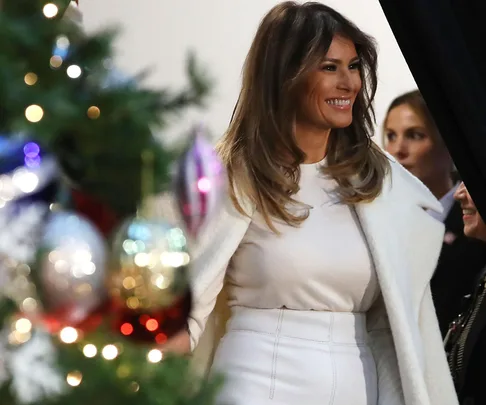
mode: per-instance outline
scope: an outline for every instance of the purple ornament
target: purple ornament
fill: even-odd
[[[188,232],[193,238],[197,236],[206,223],[208,218],[216,211],[226,187],[226,172],[222,163],[213,146],[206,136],[202,127],[197,127],[188,148],[178,162],[175,180],[175,193],[180,211]]]

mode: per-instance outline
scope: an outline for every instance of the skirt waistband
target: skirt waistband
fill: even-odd
[[[284,337],[308,340],[325,343],[352,344],[367,344],[366,313],[347,313],[320,311],[280,309],[260,309],[235,306],[232,309],[232,316],[227,326],[227,331],[243,331],[274,335]]]

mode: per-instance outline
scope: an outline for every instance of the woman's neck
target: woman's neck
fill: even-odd
[[[443,197],[451,190],[454,184],[453,185],[453,180],[450,178],[446,178],[439,181],[430,182],[425,184],[436,198],[440,200]]]
[[[298,146],[306,155],[304,162],[306,164],[319,162],[324,158],[327,152],[327,146],[331,129],[323,129],[296,124],[295,132],[295,136]]]

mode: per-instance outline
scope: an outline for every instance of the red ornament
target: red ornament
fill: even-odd
[[[67,322],[64,320],[72,318],[72,313],[78,309],[74,308],[66,307],[60,310],[47,314],[42,314],[34,318],[33,320],[39,322],[50,334],[56,334],[66,327],[72,327],[86,333],[96,330],[103,322],[106,315],[110,313],[111,304],[109,302],[105,302],[96,308],[87,315],[79,322]]]
[[[152,312],[146,312],[130,310],[123,306],[119,306],[116,312],[113,325],[114,329],[119,333],[129,339],[136,342],[154,344],[164,344],[170,338],[186,327],[188,315],[191,309],[191,295],[189,291],[185,296],[178,300],[174,305],[169,308],[162,309]]]
[[[104,236],[108,236],[119,222],[121,220],[114,211],[109,208],[106,204],[102,203],[95,198],[87,194],[80,192],[79,190],[73,189],[71,193],[74,204],[74,207],[77,212],[83,215],[87,218],[94,224],[95,224]]]

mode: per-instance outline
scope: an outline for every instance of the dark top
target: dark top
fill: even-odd
[[[476,288],[469,298],[469,304],[467,310],[457,318],[448,336],[446,347],[449,363],[454,381],[459,400],[462,405],[482,405],[486,404],[486,390],[484,385],[486,380],[486,283],[485,270],[476,284]]]
[[[442,336],[445,337],[450,324],[458,315],[465,310],[463,297],[472,292],[473,286],[482,268],[486,266],[486,243],[466,237],[463,232],[462,210],[459,203],[455,202],[446,218],[444,223],[446,230],[444,241],[436,270],[431,281],[431,289]]]

